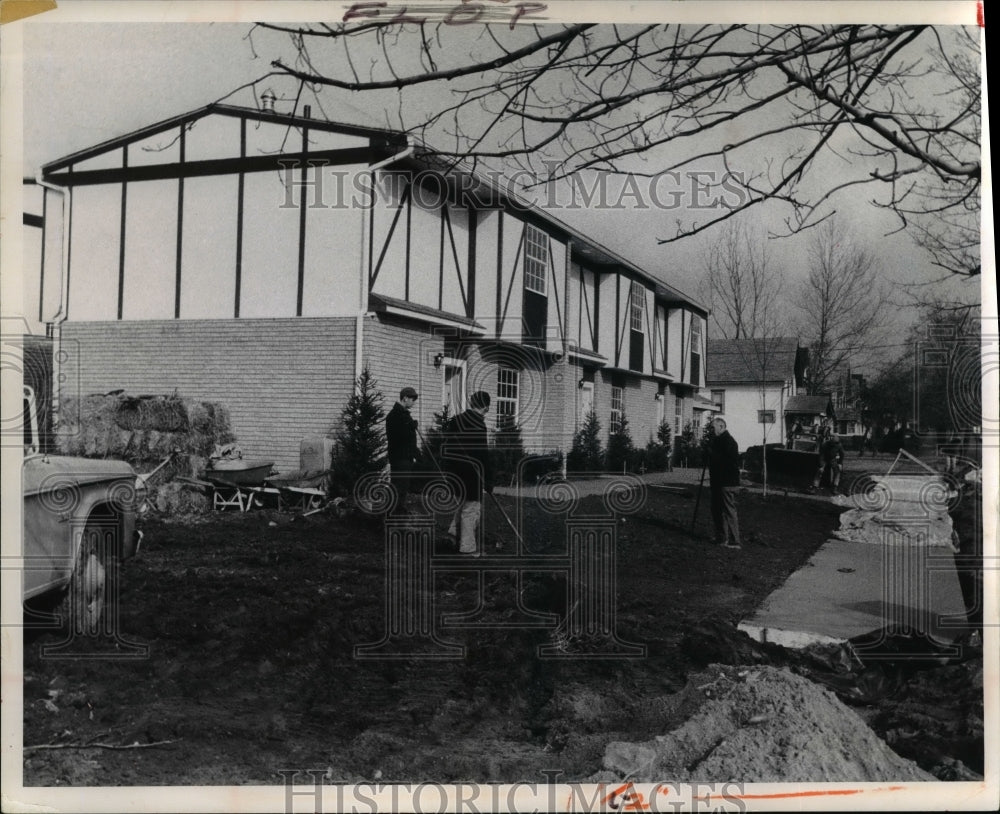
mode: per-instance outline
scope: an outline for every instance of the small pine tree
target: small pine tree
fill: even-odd
[[[635,448],[631,436],[626,416],[623,411],[616,431],[610,434],[606,458],[608,471],[619,472],[627,468],[634,459]]]
[[[677,461],[681,466],[692,467],[702,466],[703,458],[701,439],[696,438],[696,434],[692,422],[687,422],[680,436],[677,440],[675,446]]]
[[[350,492],[358,480],[367,473],[380,470],[385,466],[387,447],[384,431],[385,412],[383,407],[384,399],[382,394],[377,388],[377,382],[366,367],[356,381],[354,391],[342,412],[340,427],[335,434],[336,442],[333,453],[334,482],[342,491]]]
[[[441,449],[443,444],[445,427],[453,416],[449,405],[445,404],[442,410],[433,414],[432,424],[426,435],[426,442],[423,448],[421,457],[424,468],[428,471],[437,473],[443,465],[441,458]]]
[[[659,424],[656,433],[656,438],[649,441],[646,448],[646,462],[649,469],[655,471],[666,471],[669,465],[671,446],[671,431],[669,423],[665,420]]]
[[[591,410],[586,416],[583,424],[574,436],[570,451],[567,456],[567,469],[572,472],[600,471],[603,467],[604,457],[604,452],[601,440],[601,425],[595,411]]]
[[[520,426],[509,416],[501,416],[499,425],[494,435],[492,453],[493,457],[492,464],[497,483],[502,483],[511,479],[517,474],[519,465],[525,454]]]

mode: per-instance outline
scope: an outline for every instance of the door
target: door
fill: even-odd
[[[581,427],[586,419],[587,415],[594,409],[594,386],[593,382],[584,382],[580,385],[579,392],[579,409],[577,419],[577,428]]]
[[[442,405],[448,408],[449,415],[455,415],[466,409],[466,361],[456,359],[445,359],[442,364],[444,372]]]

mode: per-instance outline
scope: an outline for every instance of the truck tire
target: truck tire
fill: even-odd
[[[109,609],[112,597],[111,582],[116,569],[114,538],[107,525],[88,523],[84,529],[75,567],[68,587],[57,608],[64,627],[73,635],[96,637],[109,628]]]

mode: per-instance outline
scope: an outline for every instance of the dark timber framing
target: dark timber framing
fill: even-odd
[[[304,158],[300,165],[299,227],[297,282],[296,316],[302,316],[304,289],[305,263],[306,229],[306,202],[308,173],[310,168],[309,160]],[[304,125],[302,129],[302,149],[301,154],[305,157],[308,153],[308,126]]]
[[[445,257],[444,248],[445,226],[445,220],[442,216],[439,220],[440,224],[439,247],[439,275],[438,298],[438,310],[443,309],[443,297],[444,277]]]
[[[411,186],[408,185],[404,190],[400,204],[397,208],[385,239],[377,262],[374,269],[370,272],[369,279],[369,291],[373,290],[382,266],[384,259],[397,226],[400,216],[408,202],[411,192]],[[409,259],[407,256],[407,294],[408,292],[408,265]],[[374,205],[371,208],[371,214],[374,215]],[[374,219],[372,216],[372,230],[374,227]],[[408,235],[407,237],[407,250],[408,248]],[[370,249],[373,244],[370,241]],[[372,242],[374,238],[372,234]]]
[[[210,159],[177,163],[154,164],[130,167],[80,171],[73,174],[72,183],[78,186],[95,184],[172,179],[182,177],[200,177],[218,175],[230,175],[240,172],[258,172],[282,170],[304,165],[308,158],[332,165],[364,163],[374,155],[370,147],[357,147],[326,150],[309,153],[287,153],[279,155],[245,156],[238,158]],[[67,172],[50,172],[44,175],[44,180],[67,186],[71,182]],[[382,154],[375,150],[375,158]]]
[[[39,322],[44,322],[44,313],[43,309],[44,301],[44,281],[46,233],[45,229],[45,225],[47,213],[47,205],[49,190],[44,188],[42,192],[43,202],[43,210],[41,223],[37,225],[42,227],[40,270],[39,291]]]
[[[446,226],[453,260],[455,266],[456,274],[463,305],[463,309],[467,314],[469,310],[469,299],[467,295],[466,288],[462,278],[462,273],[453,231],[451,221],[449,206],[445,203],[442,207],[443,216],[441,219]],[[444,247],[442,243],[442,267],[443,265],[443,253]]]
[[[466,318],[473,319],[475,315],[476,279],[476,245],[477,211],[469,206],[466,210],[468,218],[468,258],[467,273],[468,283],[466,307]]]
[[[245,173],[241,170],[238,174],[237,209],[236,239],[235,276],[234,309],[234,318],[239,318],[240,312],[243,244],[243,233],[245,186]],[[246,155],[246,148],[247,138],[246,129],[247,121],[246,117],[241,117],[240,124],[240,156],[242,160]]]
[[[65,302],[63,304],[63,312],[64,318],[68,319],[70,311],[70,279],[72,248],[73,244],[72,235],[73,217],[72,219],[73,205],[73,196],[70,194],[64,224],[64,229],[68,230],[66,254],[66,278],[65,282],[66,292]],[[74,176],[72,164],[67,169],[69,185],[72,186],[72,181]]]
[[[503,209],[497,209],[498,221],[497,244],[497,264],[495,316],[495,337],[499,339],[501,332],[502,284],[503,276]]]
[[[117,319],[121,320],[123,315],[124,272],[125,258],[126,222],[127,194],[127,183],[123,177],[121,184],[120,233],[119,250],[119,269],[117,303]],[[128,170],[128,145],[123,145],[123,169]]]
[[[410,296],[411,252],[412,216],[412,199],[413,201],[412,186],[413,182],[411,181],[407,188],[409,193],[406,200],[406,226],[405,249],[405,268],[404,299],[409,302]]]
[[[183,236],[184,186],[184,177],[182,173],[178,178],[177,226],[176,245],[175,294],[174,319],[179,319],[181,308],[182,260]],[[181,124],[179,140],[180,164],[183,168],[186,157],[186,135],[187,125]]]

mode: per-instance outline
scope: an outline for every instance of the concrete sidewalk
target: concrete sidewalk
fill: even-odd
[[[951,548],[905,544],[874,544],[830,540],[801,568],[790,576],[783,585],[770,595],[753,615],[739,624],[738,628],[759,641],[773,642],[789,647],[804,647],[811,644],[840,642],[889,627],[897,631],[927,636],[941,643],[952,642],[961,632],[967,618]]]

